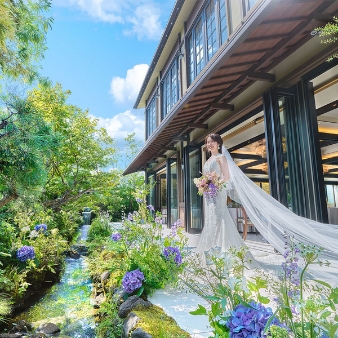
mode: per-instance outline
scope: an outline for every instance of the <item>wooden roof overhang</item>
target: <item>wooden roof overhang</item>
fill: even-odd
[[[221,109],[232,109],[231,101],[257,81],[274,81],[273,74],[267,73],[312,38],[311,31],[331,20],[338,11],[338,1],[332,0],[267,0],[259,3],[240,27],[233,34],[228,43],[221,48],[203,70],[151,136],[148,139],[136,157],[124,172],[125,175],[144,169],[159,156],[163,155],[167,148],[172,148],[178,141],[188,139],[190,131],[203,125],[210,117]],[[250,109],[258,106],[262,103],[258,100],[252,103]],[[324,61],[327,55],[323,55],[323,60],[318,60],[319,63]]]

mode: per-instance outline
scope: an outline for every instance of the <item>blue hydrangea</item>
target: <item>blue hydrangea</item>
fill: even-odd
[[[123,236],[119,233],[114,233],[116,234],[112,234],[111,239],[116,242],[120,240],[122,237]]]
[[[29,259],[33,259],[35,258],[35,254],[34,249],[32,246],[23,246],[17,250],[17,259],[22,262],[26,262]]]
[[[164,247],[163,254],[167,260],[173,258],[174,262],[178,265],[180,265],[182,262],[182,257],[180,252],[178,248],[177,247],[173,247],[169,246],[165,248]]]
[[[125,292],[129,294],[130,294],[139,289],[142,285],[143,280],[145,279],[144,275],[140,269],[136,269],[126,273],[123,278],[122,281],[122,287]]]
[[[45,224],[39,224],[37,225],[36,225],[34,229],[39,232],[39,231],[44,232],[47,230],[47,225]]]
[[[230,338],[240,338],[249,337],[253,338],[257,337],[268,337],[263,332],[267,322],[273,314],[272,309],[269,307],[265,308],[262,304],[252,301],[249,303],[252,308],[244,306],[243,304],[239,304],[231,313],[231,316],[226,323],[226,325],[230,330]],[[275,325],[277,326],[284,327],[276,317],[272,320],[271,325]]]

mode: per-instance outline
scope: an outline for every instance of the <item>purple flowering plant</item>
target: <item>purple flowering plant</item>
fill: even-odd
[[[121,234],[117,232],[117,233],[112,234],[111,239],[115,242],[117,242],[121,240],[122,239],[122,235]]]
[[[296,242],[293,237],[285,234],[285,244],[284,261],[281,265],[280,277],[258,270],[256,276],[247,280],[244,275],[244,271],[245,257],[245,250],[236,255],[236,248],[223,253],[221,249],[208,253],[208,264],[205,268],[198,265],[199,260],[188,263],[188,272],[183,278],[192,291],[196,292],[211,303],[210,311],[200,304],[197,310],[190,312],[196,315],[207,315],[215,336],[224,337],[263,337],[282,338],[291,337],[304,338],[337,337],[338,329],[338,288],[331,287],[328,283],[311,279],[311,275],[306,272],[311,264],[328,264],[320,259],[321,248],[311,246]],[[266,304],[270,304],[275,310],[274,314]],[[264,295],[260,291],[264,289]],[[198,275],[198,280],[194,277]]]
[[[33,260],[35,257],[35,252],[34,247],[25,245],[18,249],[16,254],[17,258],[20,262],[25,262],[29,260]]]
[[[182,257],[179,248],[169,246],[164,248],[163,253],[164,257],[168,260],[172,260],[176,265],[181,265],[182,263]]]
[[[45,224],[39,224],[35,226],[34,229],[35,231],[45,233],[47,230],[47,225]]]
[[[130,271],[125,273],[125,274],[122,280],[122,287],[124,291],[128,294],[131,294],[138,290],[138,295],[142,295],[143,289],[142,284],[145,279],[143,272],[139,269],[137,269]]]

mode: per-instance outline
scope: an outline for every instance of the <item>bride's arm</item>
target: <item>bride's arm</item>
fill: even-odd
[[[229,173],[229,169],[228,166],[227,161],[224,155],[217,157],[217,160],[221,168],[222,176],[222,180],[220,181],[224,182],[228,181],[230,177]]]

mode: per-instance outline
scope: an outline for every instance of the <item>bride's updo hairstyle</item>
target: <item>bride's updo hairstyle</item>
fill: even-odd
[[[220,135],[218,134],[210,133],[212,134],[208,134],[205,139],[205,144],[207,144],[207,139],[210,137],[212,140],[217,142],[218,146],[218,152],[221,153],[222,153],[222,149],[223,141]]]

